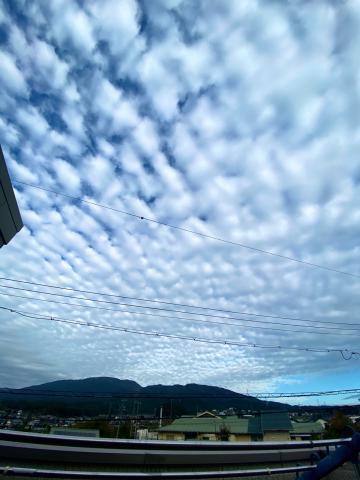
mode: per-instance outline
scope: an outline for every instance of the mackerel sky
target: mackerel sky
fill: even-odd
[[[149,331],[256,344],[360,350],[359,290],[360,226],[360,1],[150,0],[34,0],[0,0],[0,138],[25,226],[9,245],[0,250],[1,275],[11,278],[113,294],[310,320],[293,326],[279,326],[269,322],[300,322],[249,316],[237,317],[264,323],[234,321],[232,326],[188,321],[205,317],[106,304],[118,312],[38,301],[33,297],[96,306],[100,304],[15,290],[8,286],[53,292],[46,288],[0,281],[0,305],[33,313]],[[26,318],[4,311],[0,312],[0,387],[19,387],[59,379],[106,375],[136,380],[143,385],[196,382],[227,387],[241,392],[318,390],[358,387],[359,359],[344,360],[340,354],[233,347],[143,336]],[[355,274],[350,276],[310,267],[171,229],[20,184],[16,180],[95,202],[163,222]],[[152,316],[120,311],[152,312]],[[321,325],[327,330],[308,328]]]

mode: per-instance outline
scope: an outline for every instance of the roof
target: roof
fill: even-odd
[[[261,425],[261,420],[260,416],[256,416],[249,418],[248,432],[249,434],[253,434],[262,435],[263,433]]]
[[[66,428],[53,427],[50,432],[51,434],[56,435],[68,436],[83,437],[99,437],[99,430],[95,429],[82,429]]]
[[[211,418],[219,418],[218,416],[211,412],[207,411],[200,413],[196,416],[199,418],[199,417],[206,418],[204,417]]]
[[[199,416],[191,418],[187,417],[182,417],[176,420],[172,423],[159,429],[160,432],[185,432],[208,433],[214,433],[218,432],[225,427],[233,434],[250,434],[261,435],[266,431],[291,431],[293,427],[291,423],[287,412],[265,413],[249,418],[240,418],[236,415],[221,417],[205,417]]]
[[[315,422],[291,422],[292,424],[292,433],[304,434],[317,433],[321,433],[324,429],[324,428],[321,422],[317,421]]]
[[[249,419],[249,433],[252,434],[262,435],[266,431],[290,431],[292,428],[288,413],[286,412],[270,412],[268,413],[262,413]]]
[[[268,413],[261,413],[261,419],[262,427],[263,431],[290,431],[292,427],[288,412],[278,412],[274,413],[270,412]]]
[[[193,418],[183,417],[177,419],[171,424],[163,427],[158,430],[161,432],[186,432],[209,433],[218,433],[223,427],[229,429],[230,433],[237,434],[248,434],[248,419],[240,418],[236,416],[221,417],[223,418],[215,417],[197,417]]]
[[[5,244],[9,243],[16,233],[20,231],[23,226],[23,224],[12,186],[10,178],[5,161],[2,150],[0,145],[0,247]]]

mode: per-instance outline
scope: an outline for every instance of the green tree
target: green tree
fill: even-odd
[[[101,437],[113,438],[116,437],[116,431],[115,429],[107,420],[103,419],[94,419],[90,420],[77,423],[73,425],[74,428],[83,429],[95,429],[99,430],[100,436]]]
[[[129,421],[124,421],[126,422],[121,422],[119,426],[117,428],[117,435],[115,435],[119,438],[131,438],[131,422]]]
[[[327,427],[326,431],[324,434],[324,438],[330,439],[331,438],[342,438],[352,436],[353,432],[353,425],[350,418],[345,415],[338,410],[330,420]]]
[[[229,441],[230,434],[230,430],[229,429],[226,425],[222,425],[220,428],[219,432],[217,434],[217,438],[221,441]]]

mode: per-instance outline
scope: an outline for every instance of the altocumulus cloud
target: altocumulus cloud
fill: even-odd
[[[1,140],[12,178],[215,236],[358,274],[360,225],[359,92],[360,10],[356,1],[337,2],[209,1],[158,0],[149,2],[131,0],[30,2],[0,1]],[[10,245],[0,250],[2,274],[31,281],[209,307],[312,319],[314,325],[323,320],[337,323],[356,322],[359,309],[359,280],[277,259],[138,220],[107,210],[15,183],[16,193],[26,226]],[[336,377],[350,375],[356,361],[346,362],[339,355],[250,349],[139,336],[23,318],[4,312],[0,313],[0,379],[2,386],[19,386],[59,378],[109,375],[136,380],[143,384],[201,382],[229,387],[237,390],[290,389],[292,383],[306,384],[310,379],[329,378],[328,388],[337,387]],[[111,306],[121,312],[42,302],[2,295],[0,304],[36,313],[138,329],[244,342],[305,347],[358,349],[358,331],[351,335],[303,333],[307,328],[284,326],[282,330],[260,330],[253,326],[276,327],[266,317],[263,324],[238,322],[241,327],[186,321],[183,314],[142,310],[152,316],[129,313],[125,306]],[[0,286],[0,293],[29,295]]]

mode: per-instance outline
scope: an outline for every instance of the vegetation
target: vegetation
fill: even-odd
[[[224,424],[220,429],[218,433],[217,434],[218,440],[223,441],[229,441],[230,433],[230,431]]]
[[[12,395],[5,389],[0,389],[0,399],[7,407],[25,409],[41,413],[49,413],[64,417],[73,415],[92,416],[111,411],[115,414],[119,409],[120,402],[125,413],[132,414],[141,413],[152,414],[163,406],[163,416],[178,416],[182,414],[192,414],[196,410],[200,411],[216,409],[225,410],[232,407],[236,410],[261,410],[288,409],[288,405],[269,401],[263,401],[253,397],[235,393],[230,390],[211,386],[194,384],[169,386],[157,385],[142,387],[135,382],[106,377],[98,377],[79,380],[61,380],[23,389],[18,389],[16,393],[26,393],[26,395]],[[80,396],[86,392],[94,392],[99,395],[103,394],[109,395],[108,399],[99,397],[92,399],[87,396]],[[32,388],[38,392],[43,390],[47,392],[47,396],[31,395]],[[72,392],[71,397],[59,396],[59,392]],[[53,396],[48,392],[55,392]]]
[[[343,413],[339,411],[337,411],[328,423],[327,429],[324,433],[324,439],[340,438],[344,438],[352,436],[355,426],[352,422],[350,418]]]
[[[112,438],[116,438],[116,430],[107,420],[103,419],[91,419],[91,420],[80,422],[73,425],[74,428],[81,429],[94,429],[99,430],[100,437]]]

